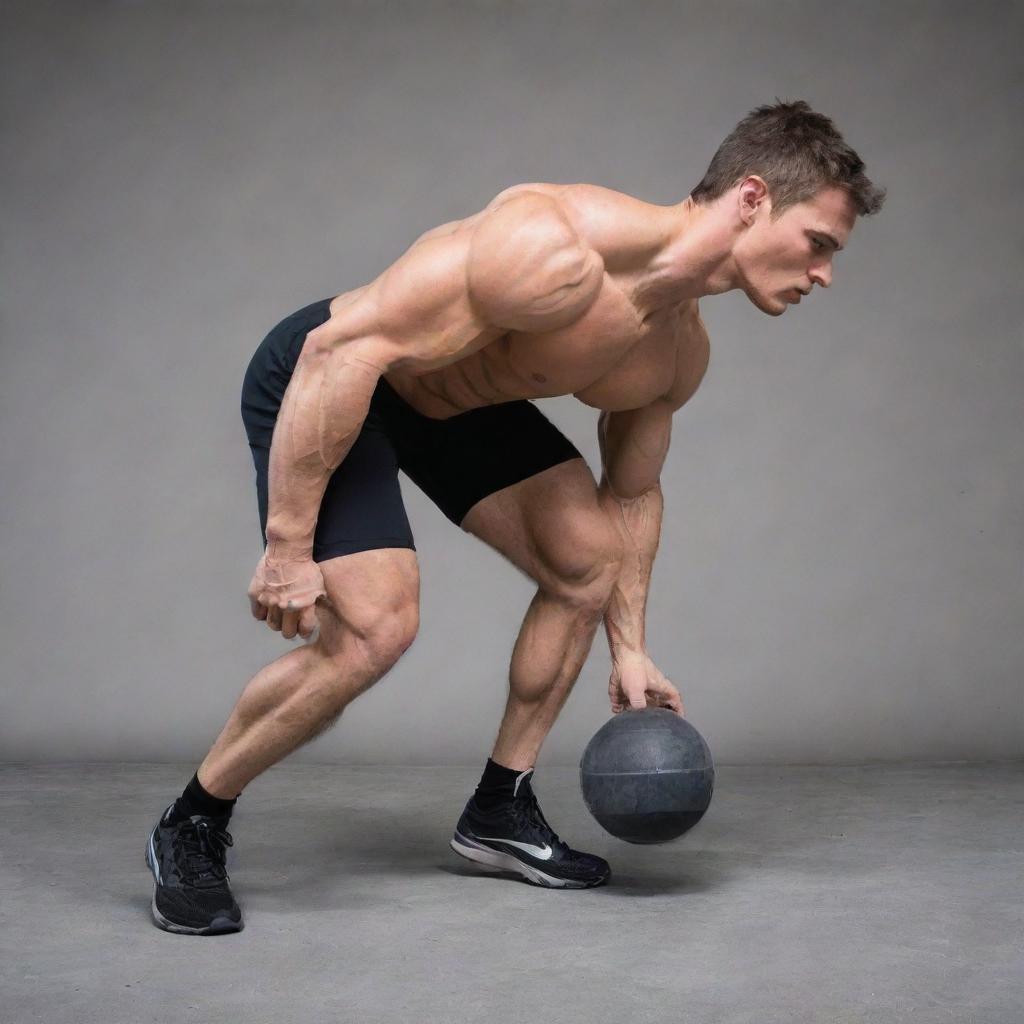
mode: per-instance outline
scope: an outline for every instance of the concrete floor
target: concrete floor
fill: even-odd
[[[5,1024],[127,1024],[225,1021],[283,1024],[495,1021],[503,1024],[624,1024],[639,1022],[750,1024],[953,1022],[1022,1024],[1024,1009],[1024,763],[840,768],[719,768],[714,801],[704,820],[681,840],[659,847],[632,847],[605,835],[585,812],[573,769],[541,768],[534,785],[549,821],[572,844],[608,857],[614,874],[607,888],[570,892],[550,891],[479,871],[450,852],[446,841],[478,774],[478,768],[354,768],[291,766],[285,763],[255,782],[238,803],[229,869],[248,927],[238,935],[199,939],[156,930],[148,914],[152,883],[142,853],[153,820],[187,780],[195,766],[0,766],[0,1020]]]

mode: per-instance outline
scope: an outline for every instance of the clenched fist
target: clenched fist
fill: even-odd
[[[308,640],[317,626],[315,606],[318,599],[326,596],[323,577],[319,566],[309,558],[269,561],[265,553],[257,566],[248,590],[252,614],[257,620],[265,620],[271,629],[281,632],[284,638],[293,639],[297,633]]]

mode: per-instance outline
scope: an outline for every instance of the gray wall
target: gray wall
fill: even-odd
[[[0,574],[0,759],[199,760],[250,675],[289,646],[249,616],[245,589],[261,551],[251,466],[237,407],[242,370],[265,331],[297,306],[370,280],[428,226],[475,211],[500,189],[521,180],[592,181],[660,203],[679,202],[698,181],[719,141],[753,105],[801,97],[832,117],[890,195],[881,216],[859,222],[830,288],[779,318],[764,317],[737,292],[703,302],[714,353],[705,385],[678,417],[664,481],[666,515],[649,608],[649,646],[722,763],[1017,757],[1024,751],[1022,554],[1024,550],[1021,277],[1020,3],[356,3],[4,3],[3,16],[4,145],[0,378]],[[408,480],[402,480],[422,562],[422,633],[401,664],[298,759],[346,762],[483,763],[503,709],[508,657],[533,588],[496,554],[451,526]],[[608,657],[601,635],[540,762],[570,764],[607,714]],[[597,466],[596,414],[567,397],[540,404]]]

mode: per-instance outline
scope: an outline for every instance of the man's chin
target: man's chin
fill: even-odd
[[[780,299],[775,299],[748,293],[747,294],[751,302],[762,312],[770,316],[776,317],[785,314],[789,304]]]

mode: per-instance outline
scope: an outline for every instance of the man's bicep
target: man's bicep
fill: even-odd
[[[486,323],[505,329],[537,333],[562,328],[580,318],[596,299],[604,280],[604,264],[599,254],[583,242],[556,199],[537,192],[521,191],[493,209],[489,209],[474,228],[468,251],[467,286],[471,305]]]
[[[669,402],[660,399],[639,409],[602,413],[599,419],[599,441],[605,480],[612,491],[618,498],[629,499],[638,497],[658,484],[670,445],[673,407]]]
[[[323,351],[342,348],[376,364],[384,372],[404,366],[428,367],[454,361],[488,338],[485,324],[471,312],[465,293],[467,239],[454,234],[416,243],[385,270],[367,287],[357,307],[346,307],[320,327],[309,333],[307,348]]]

